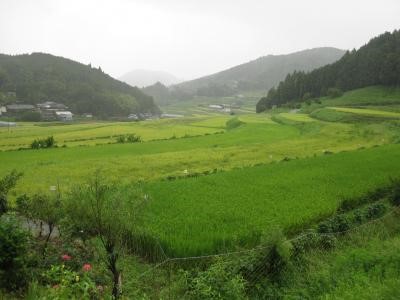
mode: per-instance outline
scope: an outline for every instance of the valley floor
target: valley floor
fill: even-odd
[[[162,250],[169,258],[221,253],[238,249],[249,249],[258,245],[267,231],[278,226],[286,235],[292,236],[337,213],[344,202],[360,198],[400,177],[400,99],[398,90],[389,90],[379,86],[350,92],[337,99],[328,99],[302,106],[299,110],[279,109],[257,115],[242,111],[236,115],[202,114],[184,118],[127,123],[97,122],[66,124],[38,123],[23,123],[12,129],[0,128],[0,169],[0,178],[14,169],[24,173],[10,198],[23,194],[48,193],[50,186],[58,186],[65,194],[77,185],[87,182],[98,169],[111,182],[118,183],[123,194],[129,195],[130,191],[139,187],[149,200],[139,224],[146,241],[141,246],[152,248],[150,255],[156,260]],[[393,288],[398,282],[399,275],[390,261],[399,262],[396,251],[399,245],[398,231],[391,231],[392,236],[371,236],[370,241],[363,240],[353,244],[345,240],[334,252],[308,254],[307,259],[311,268],[306,274],[314,285],[308,286],[301,274],[304,270],[296,269],[297,277],[282,292],[287,299],[308,298],[353,298],[356,292],[359,298],[380,297],[386,293],[395,294]],[[57,148],[34,150],[29,148],[32,140],[52,136],[59,143]],[[118,143],[118,138],[130,134],[140,135],[142,142]],[[393,278],[377,274],[386,270],[393,272]],[[145,270],[149,267],[135,261],[134,265]],[[332,284],[332,278],[350,272]],[[352,275],[359,276],[356,283],[351,282]],[[372,267],[374,262],[382,266],[379,270]],[[371,276],[376,276],[381,282],[373,281]],[[364,289],[369,285],[378,291],[373,293],[372,288]]]

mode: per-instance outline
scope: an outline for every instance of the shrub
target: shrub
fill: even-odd
[[[17,171],[13,170],[11,173],[5,176],[1,179],[0,180],[0,216],[8,210],[8,204],[7,195],[10,190],[15,187],[16,184],[18,180],[22,175],[22,173],[18,173]]]
[[[332,98],[336,98],[341,96],[343,95],[343,91],[338,88],[329,88],[327,92],[328,97]]]
[[[321,235],[319,239],[319,244],[322,249],[327,250],[334,248],[334,247],[336,243],[336,237],[333,235]]]
[[[369,219],[373,219],[377,218],[381,216],[385,213],[386,209],[386,206],[382,203],[377,203],[370,205],[367,209],[366,213],[366,217]]]
[[[400,180],[396,180],[398,181],[393,181],[393,187],[392,191],[390,195],[390,200],[393,205],[399,206],[400,204]]]
[[[289,264],[293,251],[293,245],[288,241],[286,239],[281,230],[273,230],[265,235],[266,239],[262,243],[262,250],[257,253],[250,255],[246,263],[241,266],[241,273],[246,280],[253,285],[257,284],[258,281],[263,278],[268,279],[272,282],[277,282],[281,281],[284,272]]]
[[[322,103],[320,99],[318,99],[318,98],[313,101],[317,104],[321,104]]]
[[[185,272],[188,292],[191,299],[246,299],[245,288],[245,281],[242,276],[231,271],[228,264],[219,259],[218,261],[211,266],[208,270],[199,273],[194,277],[187,276],[189,274]]]
[[[130,143],[135,143],[140,142],[142,141],[140,136],[133,134],[129,134],[128,136],[127,134],[126,141]]]
[[[52,265],[50,269],[46,271],[42,275],[42,282],[52,289],[52,293],[58,296],[63,295],[59,298],[80,299],[96,299],[98,295],[98,290],[95,283],[91,278],[89,274],[90,269],[86,266],[90,266],[88,263],[83,266],[82,272],[78,272],[71,270],[64,264],[60,265]]]
[[[351,223],[348,218],[344,215],[340,214],[341,215],[337,215],[332,219],[331,224],[332,224],[331,226],[334,232],[339,232],[337,233],[344,232],[350,229],[350,225]]]
[[[49,137],[44,140],[44,148],[49,148],[54,147],[56,143],[54,137],[52,136]]]
[[[133,134],[130,134],[126,135],[121,135],[117,137],[116,142],[117,143],[135,143],[140,142],[142,141],[140,136]]]
[[[236,128],[242,125],[243,124],[245,123],[238,118],[239,117],[235,117],[230,119],[226,122],[226,128],[227,130],[231,130]]]
[[[293,249],[293,256],[298,256],[302,254],[308,250],[315,247],[317,245],[318,241],[318,233],[313,230],[309,230],[309,231],[292,241]]]
[[[51,136],[45,139],[38,139],[34,140],[31,144],[31,149],[51,148],[56,146],[56,142],[53,136]]]
[[[328,221],[324,221],[326,222],[322,222],[318,224],[318,231],[319,233],[323,233],[323,234],[332,232],[331,223]]]
[[[29,256],[29,233],[22,229],[21,228],[13,216],[5,215],[0,220],[0,286],[10,291],[13,291],[25,288],[29,280],[28,266],[30,261]]]
[[[312,94],[309,92],[307,92],[303,94],[302,100],[304,101],[308,100],[312,98]]]
[[[116,143],[125,143],[126,139],[124,135],[120,135],[122,136],[118,136],[116,140]]]
[[[354,211],[354,221],[359,224],[362,224],[364,221],[364,216],[365,218],[363,211],[360,209],[358,209]]]

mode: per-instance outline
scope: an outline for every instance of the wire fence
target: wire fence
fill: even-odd
[[[244,264],[246,263],[250,254],[263,254],[261,253],[271,247],[268,245],[262,245],[254,248],[209,255],[181,257],[168,257],[160,245],[159,244],[160,249],[164,256],[164,259],[160,262],[155,264],[150,268],[137,276],[137,281],[144,280],[148,276],[152,276],[153,280],[155,277],[157,272],[161,271],[168,272],[168,280],[164,284],[166,288],[172,284],[171,279],[171,271],[173,267],[182,262],[205,262],[207,263],[217,258],[226,258],[233,257],[237,263],[236,265],[240,265],[242,259]],[[353,233],[359,233],[364,229],[370,227],[371,224],[383,223],[390,217],[394,215],[400,215],[400,208],[394,208],[389,212],[378,218],[373,219],[359,225],[350,228],[346,230],[327,233],[318,233],[315,229],[311,229],[302,234],[296,236],[286,240],[286,242],[293,244],[300,240],[306,239],[310,236],[312,236],[320,239],[326,237],[338,238],[338,240],[352,240],[349,236]],[[253,270],[250,267],[247,277],[251,284],[255,284],[266,274],[265,269],[265,265],[260,264],[254,266]],[[371,238],[371,232],[367,232],[362,238]],[[326,250],[325,246],[323,245],[314,250]],[[169,298],[172,296],[168,292]]]

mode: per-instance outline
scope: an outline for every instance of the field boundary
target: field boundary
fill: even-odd
[[[166,258],[163,262],[158,263],[148,270],[139,274],[138,279],[152,272],[166,264],[169,263],[181,261],[209,259],[212,258],[225,257],[233,255],[248,253],[269,248],[271,246],[260,246],[249,249],[242,250],[208,255],[199,256],[177,257],[171,258],[166,255],[162,246],[158,243],[162,253]],[[324,236],[338,236],[352,232],[371,224],[376,223],[386,218],[391,215],[396,213],[400,213],[400,207],[394,207],[391,211],[378,218],[369,221],[362,224],[343,231],[339,231],[330,233],[319,233],[315,231],[311,231],[312,228],[304,231],[309,231],[311,232],[304,233],[290,239],[287,239],[286,242],[293,242],[300,239],[311,235]]]

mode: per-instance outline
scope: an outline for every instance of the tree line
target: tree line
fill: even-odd
[[[261,112],[274,106],[278,106],[295,102],[301,102],[328,95],[333,89],[345,91],[375,85],[395,86],[400,84],[400,31],[396,30],[391,33],[387,32],[370,40],[368,43],[357,50],[347,51],[341,59],[336,62],[314,70],[309,72],[296,71],[287,75],[284,81],[281,81],[278,86],[270,89],[266,97],[261,98],[257,104],[256,108],[257,112]]]

